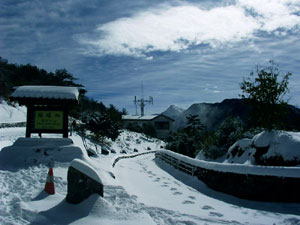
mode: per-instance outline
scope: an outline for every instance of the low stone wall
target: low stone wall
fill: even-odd
[[[180,170],[190,175],[195,176],[213,189],[222,192],[242,198],[252,200],[265,201],[296,202],[300,202],[300,178],[296,177],[291,177],[269,176],[254,174],[244,174],[229,172],[218,171],[197,166],[181,161],[170,155],[166,156],[166,153],[159,152],[155,155],[158,158]]]
[[[216,190],[222,192],[242,198],[251,200],[266,201],[294,202],[300,202],[300,179],[298,178],[281,177],[253,175],[249,174],[247,175],[224,172],[220,172],[201,168],[198,167],[194,174],[200,180],[207,184],[211,188]]]
[[[26,122],[16,122],[14,123],[0,123],[0,128],[4,128],[15,127],[26,127]]]

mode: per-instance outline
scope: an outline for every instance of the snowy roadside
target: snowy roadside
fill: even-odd
[[[126,132],[122,133],[116,142],[112,143],[111,148],[115,150],[117,154],[101,155],[84,159],[103,175],[104,189],[104,199],[94,195],[85,201],[77,205],[71,205],[65,202],[65,198],[67,191],[67,170],[70,163],[55,162],[54,176],[56,195],[50,196],[43,192],[48,169],[45,165],[36,165],[14,171],[0,170],[0,224],[108,224],[230,224],[300,224],[299,204],[266,203],[243,200],[213,191],[201,182],[177,171],[171,167],[158,160],[154,159],[154,153],[129,159],[120,160],[113,169],[112,164],[117,156],[123,156],[120,152],[124,150],[129,154],[134,154],[135,149],[140,153],[160,148],[163,143],[147,138],[136,133]],[[25,128],[6,128],[0,130],[0,148],[11,144],[19,137],[24,136]],[[72,135],[72,139],[75,145],[84,150],[82,139],[76,135]],[[45,137],[57,137],[57,135],[45,135]]]
[[[197,179],[176,170],[172,167],[157,159],[151,154],[130,160],[122,160],[117,164],[114,172],[117,178],[129,194],[135,197],[137,201],[144,205],[144,209],[148,213],[153,215],[152,217],[157,224],[295,224],[300,223],[300,212],[298,211],[300,204],[278,203],[267,203],[244,200],[214,191],[209,188],[203,183]],[[158,214],[152,211],[161,212]]]
[[[65,202],[65,198],[67,191],[67,172],[70,162],[55,162],[54,171],[54,179],[56,194],[52,196],[47,194],[43,191],[47,175],[48,169],[45,165],[30,165],[24,164],[21,169],[17,167],[5,170],[0,170],[0,193],[1,197],[0,202],[0,224],[80,224],[84,223],[89,224],[138,224],[142,223],[147,224],[155,224],[149,215],[141,211],[133,210],[137,204],[135,200],[129,196],[119,183],[115,180],[110,172],[112,167],[112,163],[120,153],[124,146],[127,146],[127,151],[135,151],[126,144],[129,139],[140,138],[138,134],[129,134],[125,132],[112,146],[116,151],[116,154],[111,154],[106,156],[100,155],[97,157],[90,158],[83,154],[83,159],[94,167],[101,175],[105,187],[104,192],[104,198],[94,195],[80,204],[76,205],[71,205]],[[20,136],[24,136],[25,128],[5,128],[1,130],[0,148],[10,145]],[[142,144],[148,141],[143,137],[135,146],[141,151],[146,151],[149,146],[153,148],[160,144],[152,140],[146,145]],[[77,134],[71,137],[75,144],[85,151],[81,138]],[[38,162],[44,162],[40,157],[47,158],[35,150],[34,155]],[[44,135],[44,137],[56,138],[61,135]],[[128,209],[128,205],[134,206]]]

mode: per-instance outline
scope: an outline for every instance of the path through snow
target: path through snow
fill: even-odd
[[[159,162],[154,159],[154,155],[147,155],[129,159],[121,160],[116,165],[114,171],[116,178],[132,198],[135,198],[140,205],[137,206],[149,214],[157,224],[300,224],[300,216],[297,216],[248,208],[232,204],[210,197],[187,185],[176,179],[158,166]],[[252,202],[252,206],[255,208],[255,204],[259,205],[262,203]],[[189,179],[193,180],[195,179],[186,175],[185,180]],[[299,204],[295,204],[294,207],[299,207]]]

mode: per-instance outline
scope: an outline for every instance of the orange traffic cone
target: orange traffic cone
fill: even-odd
[[[54,194],[55,194],[54,182],[53,173],[53,169],[51,168],[49,168],[49,170],[45,186],[45,189],[44,190],[48,193],[53,195]]]

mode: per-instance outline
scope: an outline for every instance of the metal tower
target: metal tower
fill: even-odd
[[[144,109],[147,104],[153,104],[153,97],[151,96],[150,95],[148,100],[143,99],[145,98],[144,97],[143,82],[141,85],[142,98],[141,99],[137,99],[137,98],[135,95],[134,101],[135,107],[136,105],[136,115],[138,115],[137,108],[139,106],[140,106],[141,112],[141,116],[144,116]]]

